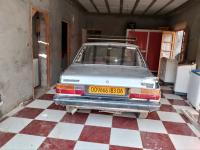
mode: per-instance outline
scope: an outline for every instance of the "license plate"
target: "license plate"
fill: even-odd
[[[98,86],[89,86],[88,93],[92,94],[107,95],[116,95],[123,96],[127,93],[126,92],[125,88],[115,87]]]

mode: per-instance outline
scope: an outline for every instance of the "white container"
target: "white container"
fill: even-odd
[[[187,94],[188,92],[188,88],[190,77],[191,71],[196,69],[196,64],[192,64],[190,65],[180,65],[177,67],[177,71],[175,84],[174,87],[174,91],[177,93]]]
[[[198,70],[195,70],[191,72],[190,80],[188,88],[188,93],[187,97],[191,104],[198,110],[200,110],[200,70],[196,71]]]

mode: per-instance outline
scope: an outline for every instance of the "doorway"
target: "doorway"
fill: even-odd
[[[32,11],[32,39],[33,67],[33,84],[34,98],[38,98],[39,97],[43,94],[45,93],[49,86],[49,39],[48,35],[49,30],[48,23],[48,13],[40,10],[38,10],[35,8],[33,8]]]
[[[69,62],[68,57],[68,46],[69,48],[68,43],[68,23],[64,21],[61,22],[62,28],[61,26],[62,32],[61,47],[62,52],[61,53],[61,68],[63,72],[66,68],[67,68],[69,64],[67,63]]]

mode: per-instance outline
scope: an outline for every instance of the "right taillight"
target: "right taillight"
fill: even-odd
[[[129,98],[132,99],[136,99],[151,100],[160,100],[161,95],[160,93],[160,89],[149,89],[145,88],[147,89],[143,88],[131,88],[129,92]]]
[[[79,85],[65,84],[57,84],[56,87],[56,93],[59,94],[66,94],[73,95],[77,95],[81,96],[84,95],[84,87],[83,85]]]

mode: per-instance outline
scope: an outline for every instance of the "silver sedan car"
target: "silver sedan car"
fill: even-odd
[[[122,43],[103,42],[99,43],[86,43],[81,47],[76,56],[73,62],[68,69],[65,70],[60,77],[60,82],[56,86],[56,94],[54,98],[55,103],[58,104],[65,105],[68,111],[72,113],[76,112],[77,109],[95,109],[97,110],[115,113],[130,112],[134,112],[139,115],[137,117],[145,118],[149,112],[158,110],[160,106],[159,102],[160,100],[160,89],[159,84],[157,80],[148,69],[146,64],[137,46],[130,44]]]

